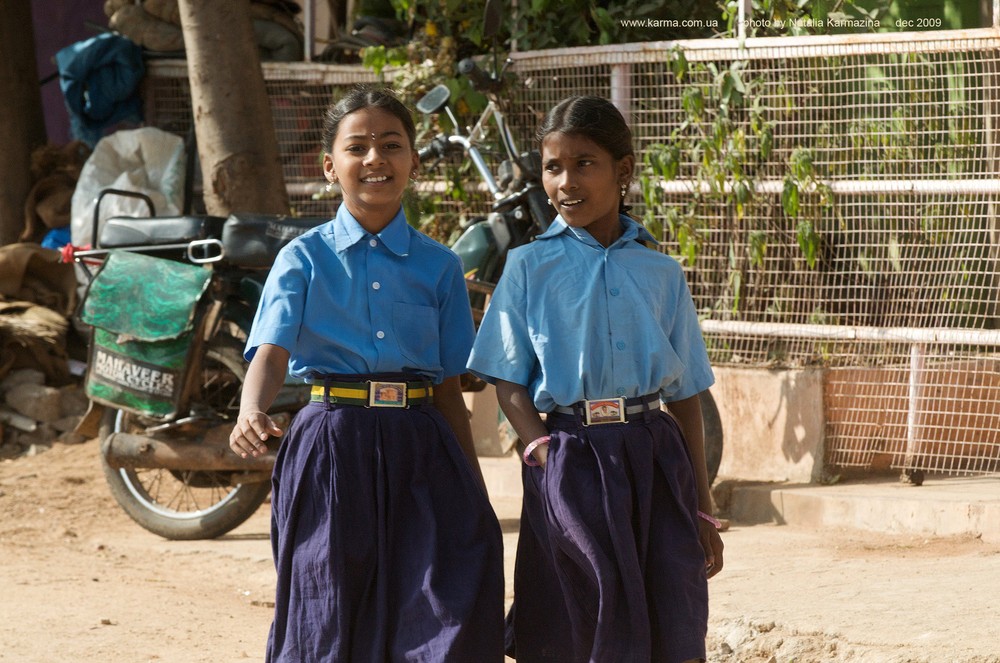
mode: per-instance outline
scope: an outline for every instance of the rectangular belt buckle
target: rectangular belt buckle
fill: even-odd
[[[379,382],[373,381],[369,383],[369,407],[392,407],[403,408],[407,407],[407,386],[405,382]]]
[[[626,411],[624,398],[615,398],[613,399],[585,400],[585,425],[593,425],[613,423],[624,423],[626,420]]]

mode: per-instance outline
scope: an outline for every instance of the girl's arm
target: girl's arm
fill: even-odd
[[[698,394],[682,400],[668,403],[667,408],[679,423],[692,461],[697,485],[699,510],[707,514],[712,515],[712,503],[705,454],[703,420]],[[718,532],[712,524],[699,517],[698,522],[701,541],[706,554],[708,577],[712,577],[723,568],[723,544]]]
[[[271,436],[280,437],[284,433],[266,413],[283,384],[288,368],[289,352],[280,346],[269,344],[261,344],[250,363],[242,389],[240,410],[236,425],[230,436],[230,446],[233,451],[245,458],[249,455],[256,457],[266,452],[267,448],[264,442]]]
[[[526,444],[548,434],[548,430],[541,418],[526,387],[516,383],[501,380],[497,380],[496,388],[499,405],[520,439]],[[547,459],[548,447],[544,444],[535,448],[532,455],[544,468]]]
[[[462,395],[461,382],[460,376],[446,377],[442,383],[434,386],[433,398],[435,407],[440,411],[452,429],[480,484],[485,492],[486,487],[476,452],[472,434],[469,413]]]

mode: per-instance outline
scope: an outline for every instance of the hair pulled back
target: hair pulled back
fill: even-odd
[[[552,108],[539,128],[536,137],[539,145],[548,134],[557,132],[582,135],[591,140],[611,154],[615,161],[634,154],[631,130],[619,110],[608,100],[595,96],[573,96],[565,99]]]
[[[627,156],[634,157],[633,138],[630,128],[619,110],[609,100],[596,96],[571,96],[560,102],[548,112],[535,136],[540,148],[544,138],[553,133],[575,134],[586,137],[605,150],[617,161]],[[630,209],[624,202],[624,195],[620,204],[620,211],[624,213]]]
[[[416,133],[415,125],[410,112],[389,88],[363,84],[353,87],[347,94],[328,106],[324,115],[322,137],[324,153],[331,151],[339,129],[340,124],[344,117],[358,110],[373,108],[384,110],[400,120],[408,137],[411,149],[415,149]]]

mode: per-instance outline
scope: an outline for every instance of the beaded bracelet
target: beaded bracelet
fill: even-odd
[[[721,529],[722,523],[717,519],[713,516],[699,510],[697,513],[698,517],[713,525],[717,529]]]
[[[531,454],[537,447],[550,443],[550,435],[546,435],[536,439],[526,446],[523,456],[523,460],[526,465],[533,467],[540,466],[540,463],[533,458]]]

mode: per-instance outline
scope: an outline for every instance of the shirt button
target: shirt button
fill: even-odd
[[[382,331],[380,330],[376,332],[376,336],[378,339],[382,339],[385,337],[385,333]]]
[[[619,396],[621,396],[625,394],[625,388],[620,387],[616,390],[616,394]]]
[[[375,247],[378,245],[378,241],[375,239],[373,238],[369,240],[369,246],[374,248]]]
[[[379,290],[381,286],[379,282],[378,283],[377,281],[372,283],[372,288],[375,290]]]
[[[610,289],[610,294],[613,296],[617,296],[620,294],[620,290],[617,288],[614,288]]]
[[[616,345],[617,349],[621,350],[625,350],[626,345],[624,342],[620,341],[616,343]]]

